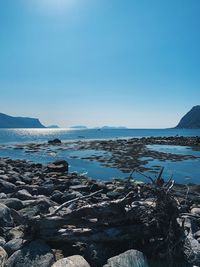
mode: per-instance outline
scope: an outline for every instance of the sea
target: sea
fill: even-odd
[[[172,129],[64,129],[60,128],[56,129],[51,129],[48,128],[44,129],[0,129],[0,157],[8,157],[14,159],[25,159],[32,162],[47,164],[59,159],[66,159],[70,165],[70,172],[78,172],[91,178],[100,180],[123,179],[127,178],[131,173],[125,173],[116,168],[107,167],[96,161],[92,161],[85,159],[81,159],[94,155],[98,156],[99,154],[108,153],[104,151],[84,150],[79,151],[71,149],[67,150],[61,150],[55,146],[52,151],[44,150],[33,153],[18,149],[14,149],[15,144],[34,143],[44,143],[55,138],[58,138],[63,141],[92,140],[98,140],[121,139],[135,137],[139,138],[144,137],[148,137],[191,136],[200,136],[200,130]],[[166,180],[172,177],[179,183],[193,183],[200,184],[200,151],[190,147],[159,145],[152,145],[147,147],[152,150],[183,155],[193,155],[197,157],[197,159],[177,161],[166,160],[162,161],[150,158],[146,159],[149,162],[144,166],[150,169],[142,175],[141,173],[134,172],[132,177],[139,181],[147,181],[144,175],[155,178],[161,167],[164,167],[164,177]]]

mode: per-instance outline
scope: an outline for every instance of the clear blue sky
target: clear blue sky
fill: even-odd
[[[194,0],[0,0],[0,111],[12,115],[39,117],[44,124],[57,124],[64,127],[78,124],[91,126],[112,125],[121,125],[137,128],[156,128],[169,127],[175,125],[181,116],[193,106],[200,103],[200,0]]]

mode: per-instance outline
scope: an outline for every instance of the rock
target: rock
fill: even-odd
[[[13,209],[10,209],[11,215],[11,216],[13,219],[15,225],[17,226],[24,225],[26,222],[24,217],[17,211]]]
[[[9,208],[3,204],[0,204],[0,223],[1,227],[9,227],[13,225],[13,219],[11,215],[11,212]]]
[[[68,172],[68,165],[67,161],[63,160],[59,160],[61,161],[56,161],[51,164],[48,165],[47,168],[49,172]]]
[[[107,263],[104,267],[148,267],[148,265],[147,261],[142,252],[135,250],[129,250],[117,256],[110,258]]]
[[[83,196],[80,192],[76,191],[72,191],[74,192],[64,192],[61,198],[61,202],[63,203],[70,200],[74,199],[78,197],[82,197]]]
[[[21,189],[23,190],[19,190],[15,195],[15,197],[21,200],[31,200],[36,199],[25,189]]]
[[[198,230],[198,231],[193,234],[195,235],[193,235],[195,239],[199,238],[200,236],[200,230]]]
[[[0,192],[7,193],[5,194],[10,193],[12,193],[16,191],[16,187],[15,185],[11,183],[0,179]]]
[[[49,139],[48,144],[53,145],[57,145],[62,143],[60,139],[56,138],[57,139],[50,140]]]
[[[0,237],[0,247],[3,247],[6,243],[5,239],[2,237]]]
[[[200,266],[200,246],[199,242],[195,239],[193,237],[191,234],[189,234],[186,239],[184,245],[184,252],[187,262],[191,263],[189,264]]]
[[[192,208],[191,211],[192,214],[195,215],[200,216],[200,208]]]
[[[8,176],[4,174],[5,175],[0,175],[0,179],[2,179],[6,181],[10,180],[9,179],[9,177]]]
[[[73,255],[75,256],[72,256],[65,258],[59,260],[52,265],[52,267],[90,267],[90,265],[88,263],[82,256],[78,255]]]
[[[25,226],[21,225],[16,227],[15,227],[10,230],[7,234],[8,235],[6,235],[9,240],[12,239],[16,239],[25,237],[24,236]]]
[[[1,202],[3,204],[10,208],[17,210],[19,210],[23,208],[23,204],[22,201],[18,200],[20,199],[14,198],[9,198],[7,199],[2,199]]]
[[[36,200],[30,202],[27,206],[19,211],[20,214],[26,217],[30,217],[35,216],[39,214],[43,214],[48,213],[49,209],[49,207],[55,204],[55,203],[51,201],[47,198],[44,198]]]
[[[0,193],[0,199],[6,199],[7,197],[8,196],[4,193]]]
[[[61,199],[63,195],[64,194],[59,191],[60,190],[55,190],[52,194],[53,195],[49,198],[52,200],[58,203],[61,203]]]
[[[16,251],[22,248],[24,243],[24,240],[20,238],[15,238],[17,239],[13,239],[8,242],[4,245],[4,249],[5,249],[9,257],[11,255]]]
[[[21,249],[12,254],[12,255],[8,260],[5,267],[51,267],[54,262],[54,255],[50,247],[43,242],[39,240],[35,241],[33,241],[29,244]]]
[[[0,267],[4,267],[7,259],[8,257],[8,256],[5,250],[1,247],[0,248]]]

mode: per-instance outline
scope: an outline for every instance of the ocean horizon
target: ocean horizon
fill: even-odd
[[[121,139],[135,137],[133,138],[152,137],[157,137],[162,136],[160,137],[179,136],[200,136],[200,129],[179,129],[175,128],[157,129],[131,129],[127,128],[123,129],[119,128],[111,129],[83,129],[61,128],[54,129],[48,128],[43,129],[37,128],[15,128],[17,129],[9,128],[5,129],[1,128],[0,131],[0,144],[18,143],[37,142],[45,142],[52,139],[57,138],[61,139],[62,141],[92,139],[96,140],[101,139],[113,139],[117,138]]]

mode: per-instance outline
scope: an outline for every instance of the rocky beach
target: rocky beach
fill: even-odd
[[[98,181],[76,173],[70,172],[68,164],[65,160],[57,161],[44,165],[23,160],[14,160],[7,158],[0,158],[0,266],[13,267],[26,267],[30,266],[59,267],[65,266],[74,267],[89,267],[134,266],[155,267],[166,266],[187,267],[200,265],[200,185],[190,184],[186,185],[176,184],[173,177],[164,181],[162,177],[164,169],[160,169],[157,178],[146,177],[146,183],[137,182],[134,178],[133,171],[130,172],[126,179],[114,179],[110,181]],[[199,147],[199,137],[165,137],[152,138],[135,138],[119,140],[81,141],[62,143],[59,139],[40,144],[20,144],[12,146],[12,149],[24,149],[29,153],[44,149],[53,150],[55,146],[61,149],[68,149],[72,146],[78,150],[85,149],[91,149],[108,151],[110,156],[88,159],[101,161],[103,164],[114,165],[127,171],[137,168],[142,172],[140,157],[149,155],[163,159],[182,160],[190,156],[176,155],[150,151],[145,147],[150,144],[163,144]]]

